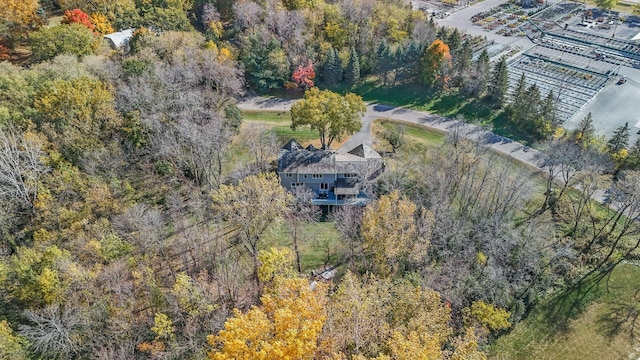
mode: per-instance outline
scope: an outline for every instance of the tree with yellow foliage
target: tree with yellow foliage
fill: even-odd
[[[273,287],[267,288],[261,299],[261,306],[253,306],[246,314],[235,308],[234,316],[226,321],[224,329],[217,335],[208,336],[208,343],[216,349],[208,353],[209,359],[216,360],[238,359],[251,360],[294,359],[314,359],[316,354],[318,339],[323,327],[326,317],[326,287],[321,284],[311,284],[305,279],[288,279],[280,277],[274,280]]]
[[[14,334],[12,329],[6,320],[2,320],[0,323],[0,359],[9,360],[22,360],[28,358],[27,345],[27,341],[19,335]]]
[[[94,13],[90,15],[91,21],[94,26],[94,30],[98,33],[102,35],[113,33],[115,31],[111,23],[106,15],[99,13]]]
[[[10,33],[19,34],[31,29],[43,24],[43,19],[38,16],[36,12],[40,6],[39,1],[37,0],[0,0],[0,27],[7,26]]]
[[[366,208],[362,222],[362,234],[365,253],[372,262],[372,270],[380,276],[385,277],[390,276],[399,270],[402,264],[413,258],[418,258],[425,255],[429,242],[420,235],[416,221],[416,205],[411,201],[402,197],[395,191],[390,194],[381,196],[379,200],[371,204]]]
[[[344,354],[348,359],[397,360],[434,359],[483,359],[483,354],[478,350],[476,341],[472,331],[456,336],[450,324],[451,316],[450,308],[442,300],[438,292],[420,287],[405,279],[394,280],[370,278],[364,280],[351,273],[347,273],[338,289],[330,298],[328,317],[325,327],[322,347],[326,354]]]

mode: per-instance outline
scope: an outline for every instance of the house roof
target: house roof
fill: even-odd
[[[282,148],[278,162],[278,172],[284,173],[362,173],[366,168],[370,160],[378,159],[382,158],[372,149],[365,145],[360,145],[346,153],[337,153],[331,150],[320,150],[310,146],[305,149],[298,143],[292,139]]]
[[[350,154],[358,156],[367,159],[373,158],[376,159],[381,159],[381,156],[374,150],[370,147],[365,144],[360,144],[348,152],[348,154]]]
[[[291,151],[295,151],[304,149],[302,145],[297,142],[296,140],[292,139],[282,147],[283,150]]]
[[[119,48],[126,44],[131,38],[133,34],[134,29],[128,29],[122,31],[105,35],[103,36],[106,38],[111,41],[112,45],[116,48]]]

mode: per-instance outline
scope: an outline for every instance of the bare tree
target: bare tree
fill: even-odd
[[[27,310],[25,314],[31,325],[20,325],[20,331],[21,335],[28,339],[34,350],[47,358],[56,359],[68,359],[79,350],[78,342],[79,334],[78,330],[81,323],[80,319],[76,310],[66,308],[62,309],[59,305],[52,305],[40,310]]]
[[[0,197],[17,202],[32,208],[37,198],[41,177],[50,170],[43,162],[44,152],[42,149],[43,145],[43,141],[33,134],[19,134],[13,130],[4,130],[0,129]]]
[[[333,221],[337,229],[343,236],[347,244],[348,252],[346,255],[346,262],[351,263],[359,257],[362,256],[362,238],[360,232],[360,228],[362,221],[364,209],[360,206],[344,205],[329,214],[329,220]]]
[[[268,160],[276,156],[280,147],[278,139],[275,133],[270,129],[263,125],[258,125],[252,126],[246,129],[243,133],[246,143],[255,159],[257,166],[257,170],[262,172],[268,170]]]
[[[255,2],[251,1],[239,1],[233,3],[233,9],[235,16],[235,20],[234,27],[240,30],[251,29],[257,29],[259,24],[262,23],[262,19],[264,15],[264,9],[260,5]]]

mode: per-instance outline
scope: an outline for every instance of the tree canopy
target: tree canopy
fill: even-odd
[[[352,93],[348,93],[343,96],[328,90],[320,90],[316,88],[312,88],[305,93],[304,99],[293,105],[291,109],[292,123],[291,128],[295,129],[300,126],[309,125],[311,129],[319,132],[321,144],[323,148],[329,148],[334,140],[339,140],[346,134],[352,134],[360,130],[361,126],[361,117],[367,109],[361,97]]]

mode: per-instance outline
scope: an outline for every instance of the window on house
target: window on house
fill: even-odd
[[[294,182],[296,183],[291,183],[291,186],[294,187],[300,187],[304,186],[304,183],[298,182]]]
[[[328,190],[328,183],[321,183],[320,185],[320,189],[323,190]]]
[[[303,177],[305,179],[309,178],[308,177],[308,174],[304,174]]]
[[[286,178],[292,178],[293,176],[293,174],[291,173],[285,173],[284,176]]]
[[[315,179],[321,179],[323,178],[323,174],[312,174],[312,178]]]
[[[342,175],[346,178],[358,177],[357,176],[357,174],[353,173],[346,173]]]

